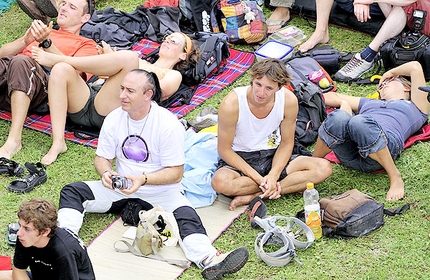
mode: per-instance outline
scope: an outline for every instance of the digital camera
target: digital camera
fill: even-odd
[[[112,176],[112,187],[118,189],[122,190],[123,189],[128,189],[129,187],[129,180],[122,176],[114,176],[116,175]]]

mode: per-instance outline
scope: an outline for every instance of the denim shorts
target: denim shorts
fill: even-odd
[[[346,11],[352,13],[354,13],[354,9],[353,0],[335,0],[337,6]],[[370,6],[370,15],[377,16],[383,16],[383,14],[378,4],[376,3],[372,3]]]
[[[235,152],[263,177],[267,175],[270,171],[272,167],[272,162],[276,149],[269,149],[267,150],[255,151],[249,152],[237,151]],[[245,176],[245,174],[239,170],[229,165],[221,158],[218,163],[218,168],[225,167],[238,172],[241,176]],[[289,162],[287,164],[279,176],[279,180],[284,179],[287,175],[286,168],[290,162],[300,155],[293,154],[290,158]]]
[[[387,146],[393,159],[397,159],[400,155],[404,145],[392,134],[386,131],[369,115],[351,115],[343,110],[336,110],[329,114],[319,129],[319,138],[333,151],[340,162],[349,168],[366,172],[372,172],[382,169],[382,166],[374,160],[368,157],[368,155],[376,152]]]

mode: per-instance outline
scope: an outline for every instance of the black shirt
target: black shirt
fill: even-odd
[[[14,266],[19,269],[26,269],[30,267],[33,280],[53,280],[62,279],[64,280],[95,279],[93,268],[85,246],[81,239],[75,234],[68,230],[62,228],[58,228],[54,236],[50,240],[46,247],[42,248],[37,248],[33,246],[26,248],[17,239],[14,258]]]

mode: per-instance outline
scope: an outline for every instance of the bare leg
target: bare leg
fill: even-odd
[[[280,182],[282,189],[281,194],[294,193],[303,191],[306,187],[306,183],[311,182],[315,184],[322,182],[332,174],[332,167],[330,162],[324,159],[320,158],[301,156],[290,162],[290,163],[287,167],[287,176],[282,180]]]
[[[393,160],[387,146],[377,152],[369,155],[369,157],[378,162],[386,171],[390,181],[390,188],[386,196],[386,200],[398,200],[404,198],[404,183],[402,179],[401,175],[396,166]]]
[[[283,21],[288,22],[290,19],[290,11],[288,7],[277,7],[270,16],[268,20],[266,21],[268,22],[273,21],[271,22],[285,20]],[[269,25],[268,28],[268,34],[271,34],[275,32],[282,27],[280,24],[278,25]]]
[[[329,40],[329,33],[328,28],[330,12],[334,2],[334,0],[316,0],[316,8],[317,14],[316,25],[316,29],[306,42],[299,46],[299,51],[305,52],[313,48],[320,43],[327,43]]]
[[[34,59],[40,64],[51,68],[55,64],[61,62],[65,62],[73,66],[76,70],[101,76],[113,76],[126,67],[134,69],[138,67],[138,57],[136,53],[132,51],[118,51],[100,55],[81,57],[74,57],[64,56],[48,53],[39,48],[34,48],[32,51]],[[131,55],[134,59],[130,59]]]
[[[378,51],[382,43],[388,39],[393,37],[397,35],[402,31],[406,24],[407,20],[406,14],[401,6],[396,6],[391,9],[391,11],[378,32],[372,41],[368,46],[373,50]]]
[[[51,147],[47,154],[42,158],[41,162],[46,165],[50,165],[57,159],[58,155],[67,151],[67,148],[64,136],[65,124],[68,110],[71,108],[76,112],[83,108],[89,97],[89,89],[86,84],[78,74],[74,68],[67,64],[63,63],[58,63],[52,68],[48,88],[48,96],[50,107],[50,112],[52,127],[52,136],[53,142]]]
[[[0,157],[4,157],[9,159],[13,157],[17,152],[21,150],[22,146],[22,133],[24,122],[25,122],[30,104],[30,98],[23,92],[14,90],[11,95],[11,104],[12,122],[10,131],[7,139],[3,146],[0,149]]]
[[[331,149],[326,146],[322,140],[318,137],[317,140],[313,153],[312,157],[324,158],[327,154],[331,152]]]
[[[212,179],[212,186],[214,190],[227,196],[235,197],[230,204],[230,210],[234,210],[236,207],[247,204],[256,196],[262,194],[262,193],[257,184],[253,180],[246,176],[241,176],[237,172],[227,168],[222,168],[216,171]]]

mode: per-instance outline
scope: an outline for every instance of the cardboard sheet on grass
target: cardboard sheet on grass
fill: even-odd
[[[136,256],[130,253],[120,253],[116,252],[113,246],[114,242],[121,239],[123,234],[127,231],[128,227],[124,227],[121,219],[117,219],[89,244],[88,250],[96,275],[96,279],[110,280],[125,279],[175,279],[183,273],[184,269],[174,265],[171,265],[165,262]],[[232,223],[232,222],[246,211],[246,206],[238,207],[234,212],[228,209],[230,199],[224,196],[220,195],[211,206],[196,209],[200,216],[210,238],[213,241],[221,235]],[[187,260],[179,246],[174,247],[163,247],[160,252],[162,256],[166,258]],[[129,239],[123,239],[128,241],[133,242]]]
[[[236,80],[251,66],[254,61],[255,57],[253,53],[230,49],[231,54],[223,71],[220,75],[210,77],[203,83],[199,85],[189,105],[185,105],[178,107],[168,109],[171,111],[179,118],[184,116],[199,105],[203,103],[206,99],[212,96]],[[52,133],[51,124],[51,120],[49,115],[43,116],[33,114],[28,116],[24,124],[24,126],[50,135]],[[134,50],[142,54],[147,53],[156,48],[158,44],[146,39],[142,39],[141,41],[133,46],[133,50]],[[75,137],[74,133],[66,130],[65,135],[66,139],[75,143],[95,148],[97,147],[98,139],[85,140]],[[0,119],[11,121],[11,114],[8,112],[0,110]]]

